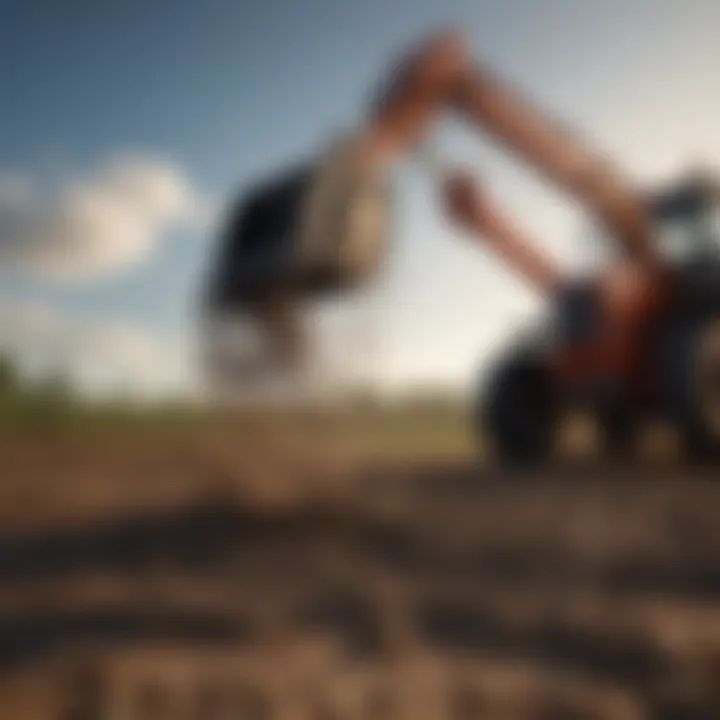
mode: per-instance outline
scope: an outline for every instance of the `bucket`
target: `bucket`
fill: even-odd
[[[391,233],[391,197],[386,180],[366,172],[359,144],[351,138],[334,143],[312,162],[298,165],[252,187],[233,205],[220,238],[219,251],[210,275],[206,300],[206,326],[213,330],[204,334],[205,356],[214,358],[213,367],[230,368],[237,377],[257,386],[259,370],[264,376],[288,373],[308,378],[307,362],[312,362],[313,350],[309,345],[306,318],[308,308],[320,301],[337,299],[370,285],[384,265]],[[253,342],[230,340],[234,327],[243,326]],[[295,373],[303,365],[303,374]]]
[[[351,139],[335,143],[314,161],[297,166],[253,187],[239,199],[231,210],[223,231],[209,286],[209,306],[216,310],[252,308],[255,302],[275,292],[293,296],[299,300],[316,298],[349,291],[370,281],[382,266],[387,249],[390,231],[390,195],[385,182],[364,172],[359,145]]]

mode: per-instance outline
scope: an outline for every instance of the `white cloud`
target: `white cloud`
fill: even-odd
[[[68,374],[82,392],[89,395],[120,394],[127,397],[153,397],[186,395],[193,390],[193,374],[189,349],[181,339],[161,336],[147,328],[135,325],[123,320],[85,321],[58,312],[38,303],[1,299],[0,304],[0,353],[7,353],[18,359],[24,369],[32,374],[58,370]]]
[[[95,171],[44,194],[26,178],[14,175],[0,178],[0,265],[54,278],[71,279],[108,275],[139,264],[149,259],[169,230],[202,220],[207,209],[205,201],[181,168],[171,163],[138,156],[126,156],[109,161]]]

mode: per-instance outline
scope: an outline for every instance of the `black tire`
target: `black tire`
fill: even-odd
[[[715,317],[677,325],[667,333],[660,356],[662,361],[660,376],[662,380],[664,406],[667,414],[680,430],[689,458],[693,462],[707,462],[720,459],[720,414],[713,417],[712,404],[720,411],[720,386],[714,390],[704,385],[702,366],[707,354],[705,350],[711,333],[720,334],[720,317]],[[717,368],[715,372],[720,373],[720,353],[716,359]]]
[[[476,425],[482,440],[489,440],[496,457],[503,465],[524,466],[536,464],[548,459],[550,453],[553,423],[555,416],[548,370],[540,358],[528,348],[517,348],[493,368],[480,388],[476,406]]]

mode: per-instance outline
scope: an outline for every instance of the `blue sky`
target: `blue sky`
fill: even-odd
[[[104,351],[113,355],[116,341],[146,343],[144,352],[131,351],[127,382],[163,380],[162,363],[173,363],[192,330],[188,309],[212,248],[212,222],[187,222],[174,203],[179,198],[218,208],[257,176],[320,148],[328,135],[359,120],[374,82],[405,44],[437,25],[461,25],[474,49],[545,106],[584,131],[592,141],[641,182],[662,178],[701,158],[720,167],[720,49],[720,5],[712,0],[543,0],[459,0],[441,3],[436,0],[267,0],[263,2],[164,0],[111,2],[107,0],[0,0],[0,175],[6,194],[30,184],[38,203],[71,189],[116,185],[116,165],[131,157],[143,161],[132,177],[159,183],[172,195],[136,237],[144,249],[97,275],[44,272],[1,251],[8,242],[0,204],[0,296],[8,319],[0,330],[27,355],[43,328],[54,327],[55,338],[81,326],[83,342],[105,332]],[[540,306],[535,297],[493,259],[444,226],[428,179],[411,163],[397,172],[400,189],[396,251],[376,303],[372,372],[389,385],[425,381],[465,384],[510,326]],[[449,122],[440,132],[436,143],[448,157],[476,166],[485,180],[537,235],[546,250],[570,267],[580,258],[575,231],[579,213],[558,194],[467,129]],[[45,319],[31,338],[13,325],[13,307]],[[82,364],[82,344],[76,338],[65,351],[64,362]],[[43,342],[44,353],[52,355],[54,342]],[[99,353],[97,342],[88,342],[88,353]]]

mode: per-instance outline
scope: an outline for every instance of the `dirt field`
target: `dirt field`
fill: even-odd
[[[376,465],[357,470],[341,463],[258,451],[257,438],[229,433],[184,438],[85,442],[64,439],[5,443],[0,449],[3,477],[0,487],[0,716],[5,720],[128,718],[368,718],[700,719],[720,718],[720,486],[707,471],[654,479],[624,471],[501,478],[460,459],[430,458],[411,464],[376,455]]]

